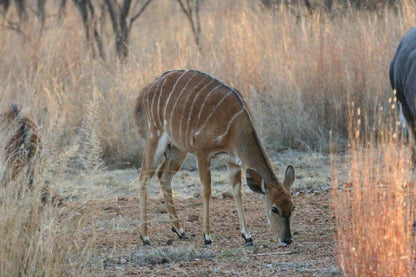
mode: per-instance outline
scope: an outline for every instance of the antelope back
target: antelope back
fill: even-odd
[[[139,132],[142,136],[151,131],[165,132],[175,144],[183,150],[190,151],[196,147],[212,147],[213,144],[217,145],[226,144],[227,138],[233,131],[233,123],[240,121],[239,127],[243,123],[250,124],[246,107],[239,92],[207,74],[199,71],[191,70],[177,70],[166,72],[152,83],[143,89],[137,100],[136,114],[139,124]]]

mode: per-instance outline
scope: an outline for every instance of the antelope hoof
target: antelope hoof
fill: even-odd
[[[151,246],[150,239],[148,237],[144,237],[140,236],[140,237],[142,241],[144,246]]]
[[[245,243],[247,247],[253,247],[254,245],[253,240],[250,236],[250,238],[245,238],[244,235],[243,236],[245,240]]]
[[[184,240],[188,240],[189,238],[190,237],[186,236],[185,232],[181,231],[176,231],[178,230],[174,227],[171,228],[172,232],[176,233],[180,239]],[[182,229],[183,228],[179,229],[182,230]]]
[[[205,246],[211,246],[212,244],[211,237],[208,235],[204,235],[204,242]]]
[[[249,247],[254,247],[254,243],[252,241],[248,241],[247,243],[246,241],[246,246]]]

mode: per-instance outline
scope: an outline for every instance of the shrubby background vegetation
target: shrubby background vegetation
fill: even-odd
[[[192,68],[207,72],[241,91],[250,105],[260,133],[268,149],[281,150],[289,148],[305,150],[340,153],[358,144],[352,142],[371,136],[371,145],[378,145],[379,137],[384,142],[394,142],[376,131],[395,126],[397,119],[393,95],[388,78],[388,67],[400,39],[415,22],[416,6],[412,0],[371,1],[283,1],[157,0],[147,1],[83,0],[65,1],[27,0],[3,1],[0,6],[0,110],[6,110],[10,103],[17,103],[39,126],[44,145],[36,182],[41,183],[51,179],[56,185],[69,174],[106,169],[138,166],[143,146],[136,133],[133,112],[135,98],[143,87],[166,70]],[[34,196],[20,205],[6,200],[0,208],[0,249],[8,249],[0,252],[0,273],[36,275],[59,275],[71,268],[82,271],[85,266],[82,258],[71,259],[74,252],[87,254],[95,245],[74,246],[85,219],[80,219],[78,226],[53,226],[57,216],[56,208],[33,209]],[[345,201],[344,206],[336,206],[339,213],[352,208]],[[397,138],[402,132],[398,129],[389,133]],[[402,242],[408,242],[409,228],[406,224],[406,235]],[[354,123],[359,109],[360,124]],[[352,182],[363,181],[355,176]],[[380,171],[368,170],[369,175]],[[398,158],[396,166],[403,165]],[[393,171],[391,177],[402,171]]]

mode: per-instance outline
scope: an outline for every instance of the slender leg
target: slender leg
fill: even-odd
[[[243,237],[246,243],[246,246],[254,246],[252,238],[247,228],[244,211],[242,204],[241,182],[241,167],[237,165],[232,163],[228,163],[228,170],[230,182],[233,190],[233,193],[237,209],[241,230],[242,237]]]
[[[211,245],[212,242],[210,233],[209,214],[210,205],[211,189],[211,180],[210,165],[210,161],[207,157],[207,155],[199,155],[197,157],[198,169],[201,182],[203,191],[203,202],[204,200],[203,209],[203,225],[204,239],[205,245]]]
[[[173,145],[169,145],[165,153],[165,160],[160,169],[158,173],[158,177],[160,181],[166,205],[167,210],[172,227],[172,231],[176,233],[182,239],[187,239],[184,231],[181,226],[180,222],[174,203],[172,195],[172,191],[171,182],[174,175],[180,168],[187,155],[187,153],[182,152]]]
[[[145,245],[150,245],[150,240],[148,236],[147,227],[147,211],[146,207],[147,199],[147,186],[150,182],[155,172],[155,171],[159,157],[154,156],[159,143],[159,137],[150,137],[146,142],[146,147],[143,149],[146,149],[143,160],[142,167],[139,177],[140,197],[140,237]]]

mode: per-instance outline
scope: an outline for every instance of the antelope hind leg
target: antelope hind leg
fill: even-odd
[[[163,193],[166,205],[166,207],[172,227],[172,231],[178,235],[180,239],[188,239],[182,227],[181,228],[180,220],[177,214],[172,194],[171,182],[174,175],[180,168],[187,155],[186,153],[181,151],[174,146],[173,145],[169,145],[166,150],[165,155],[165,160],[158,172],[158,176]]]
[[[159,158],[157,155],[156,150],[158,148],[160,141],[159,143],[159,138],[152,138],[147,140],[145,149],[146,149],[143,160],[142,167],[139,177],[140,203],[140,237],[145,245],[150,245],[150,240],[148,236],[147,222],[147,211],[146,207],[147,201],[147,186],[150,182],[155,172]]]

